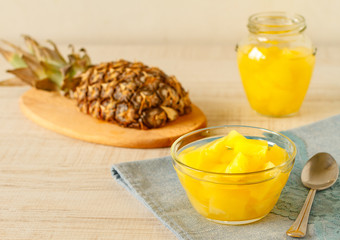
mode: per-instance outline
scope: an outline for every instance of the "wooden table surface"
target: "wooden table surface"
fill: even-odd
[[[127,149],[94,144],[72,139],[44,129],[24,117],[19,108],[19,98],[30,87],[0,87],[0,126],[0,239],[120,239],[124,240],[141,239],[175,239],[174,235],[141,203],[114,181],[110,171],[112,164],[158,157],[169,155],[169,148],[153,149]],[[158,45],[130,46],[126,45],[116,46],[85,46],[92,57],[93,62],[116,60],[120,58],[143,61],[149,65],[158,66],[169,74],[174,74],[190,92],[191,100],[201,108],[208,118],[208,126],[227,124],[243,124],[263,127],[278,131],[305,125],[340,113],[340,46],[318,46],[317,60],[313,78],[302,108],[296,116],[287,118],[270,118],[258,115],[248,105],[239,77],[233,45],[217,46],[172,46]],[[0,79],[10,78],[4,71],[8,66],[2,58],[0,64]],[[67,47],[61,49],[66,54]]]

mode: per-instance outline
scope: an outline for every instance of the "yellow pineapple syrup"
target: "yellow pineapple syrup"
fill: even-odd
[[[305,19],[300,15],[281,12],[269,12],[267,13],[260,13],[250,16],[248,24],[249,35],[237,45],[237,58],[241,79],[249,102],[252,108],[257,112],[264,115],[275,117],[280,117],[292,115],[298,112],[301,106],[308,89],[314,67],[315,59],[315,49],[310,40],[304,33],[306,26]]]

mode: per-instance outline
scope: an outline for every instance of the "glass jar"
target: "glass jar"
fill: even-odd
[[[242,40],[237,46],[237,57],[240,74],[247,98],[252,108],[259,113],[268,116],[279,117],[292,115],[298,112],[301,106],[307,91],[311,78],[314,66],[316,49],[313,46],[311,41],[304,33],[306,26],[304,17],[300,15],[281,12],[257,13],[249,17],[248,27],[249,33],[248,37]]]

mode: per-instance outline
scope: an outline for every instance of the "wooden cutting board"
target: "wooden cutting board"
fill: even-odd
[[[78,110],[74,101],[66,98],[54,92],[50,92],[39,90],[32,88],[22,95],[20,101],[20,105],[23,112],[27,117],[36,123],[46,128],[61,134],[74,138],[95,143],[120,147],[135,148],[151,148],[168,147],[180,136],[189,132],[206,126],[206,118],[204,114],[198,107],[194,105],[191,113],[187,115],[183,116],[161,128],[146,130],[132,129],[121,127],[115,124],[105,122],[96,119],[79,111]]]

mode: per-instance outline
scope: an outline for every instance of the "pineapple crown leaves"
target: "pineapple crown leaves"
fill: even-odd
[[[87,70],[91,65],[91,61],[84,48],[78,54],[71,45],[72,52],[68,56],[68,61],[62,56],[54,42],[50,40],[47,41],[53,48],[46,47],[41,45],[35,40],[29,36],[25,35],[23,37],[28,51],[25,51],[21,48],[7,41],[1,40],[4,44],[11,47],[14,51],[9,51],[0,47],[0,52],[4,57],[14,68],[13,70],[8,70],[8,72],[12,73],[25,82],[39,89],[48,90],[61,90],[67,95],[69,91],[74,90],[79,82],[79,75]]]

